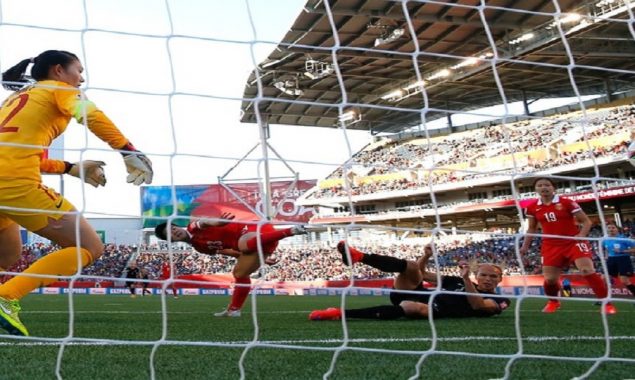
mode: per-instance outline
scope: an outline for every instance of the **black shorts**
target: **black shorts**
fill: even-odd
[[[632,276],[634,271],[630,256],[613,256],[608,258],[607,263],[607,267],[609,275],[613,277],[620,276]]]
[[[421,284],[416,288],[411,291],[424,292],[426,293],[405,293],[395,289],[391,290],[390,296],[390,300],[393,305],[397,306],[403,301],[409,301],[420,302],[425,304],[429,304],[430,292],[428,289],[424,288],[422,284]]]

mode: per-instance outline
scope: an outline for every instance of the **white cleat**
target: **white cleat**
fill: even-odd
[[[295,225],[291,227],[292,236],[293,235],[303,235],[307,234],[307,230],[306,230],[305,226],[299,225]]]
[[[215,317],[240,317],[241,315],[241,310],[231,310],[227,309],[220,312],[214,314]]]

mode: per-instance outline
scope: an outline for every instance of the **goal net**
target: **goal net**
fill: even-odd
[[[619,229],[618,241],[628,245],[635,230],[635,170],[628,158],[635,122],[633,3],[629,0],[459,1],[308,0],[182,1],[134,0],[2,0],[0,6],[0,71],[51,48],[77,53],[85,70],[81,93],[97,104],[154,164],[154,182],[140,191],[126,184],[121,157],[76,121],[48,149],[48,157],[68,161],[97,160],[106,162],[107,188],[94,188],[64,176],[45,176],[44,183],[64,195],[103,237],[107,250],[95,264],[72,276],[60,276],[61,290],[39,289],[22,301],[22,319],[32,332],[30,337],[0,336],[0,350],[27,369],[22,373],[0,371],[0,376],[114,377],[325,378],[626,378],[635,370],[630,315],[635,304],[627,286],[628,270],[609,276],[609,224]],[[430,243],[435,250],[426,271],[447,277],[458,276],[465,261],[474,268],[485,262],[501,266],[504,276],[496,291],[512,305],[493,318],[373,320],[308,321],[310,311],[335,307],[348,310],[388,304],[394,275],[360,263],[348,267],[335,247],[342,239],[362,251],[416,262]],[[215,318],[211,313],[226,307],[232,292],[225,290],[236,260],[198,254],[184,244],[159,243],[153,236],[153,226],[165,221],[184,225],[198,216],[218,221],[226,210],[238,214],[234,222],[282,227],[303,225],[310,214],[309,233],[280,241],[275,262],[253,273],[251,295],[240,318]],[[562,269],[561,310],[551,315],[540,313],[545,303],[539,233],[525,255],[520,253],[529,223],[523,209],[537,196],[533,182],[542,176],[550,179],[559,195],[577,202],[589,217],[587,238],[565,237],[592,245],[594,266],[609,289],[609,297],[597,301],[575,264]],[[10,279],[56,247],[24,230],[24,255],[3,273]],[[82,294],[128,294],[124,284],[146,284],[157,297],[90,296]],[[148,279],[125,279],[132,260],[149,273]],[[451,292],[429,282],[431,302]],[[200,294],[173,300],[168,292],[176,284],[179,295]],[[173,272],[165,279],[158,272],[165,261]],[[614,316],[601,313],[609,302],[619,310]],[[203,202],[210,207],[198,214],[191,212]],[[3,100],[12,92],[0,90]]]

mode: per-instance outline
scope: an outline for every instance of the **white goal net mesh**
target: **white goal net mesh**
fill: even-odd
[[[140,261],[149,267],[165,260],[174,268],[230,273],[234,260],[201,256],[170,244],[153,249],[148,239],[152,227],[140,228],[139,193],[126,183],[120,156],[74,121],[49,150],[49,156],[73,162],[89,159],[107,162],[108,188],[93,189],[78,181],[47,177],[45,183],[65,195],[99,230],[113,218],[130,221],[115,240],[106,235],[107,251],[95,270],[58,278],[71,284],[62,301],[50,304],[46,295],[33,295],[23,301],[25,325],[38,316],[61,316],[36,326],[31,337],[1,336],[3,349],[43,357],[42,372],[60,378],[80,378],[87,372],[71,362],[103,355],[103,374],[130,377],[109,347],[127,347],[126,355],[140,356],[140,377],[161,378],[209,372],[221,377],[259,378],[292,377],[356,378],[425,377],[523,378],[530,377],[620,378],[633,371],[632,296],[620,281],[609,280],[606,256],[607,225],[613,221],[625,234],[635,230],[633,201],[635,169],[628,163],[628,147],[635,133],[633,3],[628,0],[550,1],[519,1],[248,0],[244,1],[110,0],[0,0],[0,72],[49,48],[76,52],[85,69],[82,92],[108,114],[125,135],[154,162],[154,184],[168,188],[169,208],[148,218],[156,222],[190,220],[176,199],[178,185],[254,183],[260,194],[259,221],[236,219],[260,226],[285,210],[268,186],[279,179],[295,186],[299,178],[318,181],[293,207],[314,210],[315,231],[280,244],[277,265],[264,266],[253,276],[251,296],[239,322],[213,318],[205,300],[176,304],[166,294],[177,275],[159,281],[158,275],[140,283],[160,284],[160,304],[139,307],[117,301],[115,297],[83,297],[73,295],[76,284],[83,281],[124,285],[123,272],[106,270],[121,258]],[[416,260],[430,241],[436,245],[428,268],[442,276],[458,275],[460,262],[501,264],[506,276],[498,291],[512,300],[512,307],[494,318],[424,320],[402,325],[384,321],[308,322],[308,309],[335,306],[345,309],[385,304],[392,277],[361,264],[344,266],[333,246],[342,239],[363,251]],[[580,202],[593,223],[588,239],[593,247],[595,265],[609,289],[609,297],[594,307],[590,290],[572,266],[573,295],[552,320],[539,313],[547,299],[543,292],[538,238],[527,255],[519,254],[528,224],[522,210],[536,196],[532,184],[535,177],[550,177],[560,193]],[[296,284],[289,294],[330,295],[331,299],[292,305],[257,294],[284,281]],[[3,274],[14,276],[52,248],[25,232],[28,257]],[[182,289],[210,285],[210,281],[180,280]],[[129,321],[117,328],[105,320],[122,314]],[[599,312],[609,301],[619,309],[615,316]],[[209,369],[218,361],[232,362],[227,371]],[[449,292],[437,287],[430,292],[432,299]],[[200,352],[209,363],[207,367],[193,360]],[[206,333],[189,335],[193,328]],[[11,92],[0,90],[3,100]]]

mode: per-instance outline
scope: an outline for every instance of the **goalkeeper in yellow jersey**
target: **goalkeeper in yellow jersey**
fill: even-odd
[[[100,161],[84,161],[76,164],[44,159],[44,152],[54,139],[64,132],[72,118],[87,126],[90,131],[113,148],[121,151],[129,175],[127,181],[136,185],[151,183],[153,174],[151,161],[135,148],[110,120],[91,102],[85,98],[79,87],[83,81],[82,74],[83,68],[77,56],[67,51],[48,50],[33,58],[23,60],[2,74],[3,87],[15,91],[0,105],[0,244],[3,248],[0,263],[15,261],[21,252],[19,225],[56,243],[62,248],[39,259],[22,273],[0,286],[0,326],[11,334],[28,336],[28,331],[19,318],[19,300],[34,289],[55,282],[59,276],[73,275],[102,255],[103,245],[95,231],[68,200],[42,184],[40,171],[74,175],[95,186],[106,184]],[[31,65],[31,80],[24,76]]]

